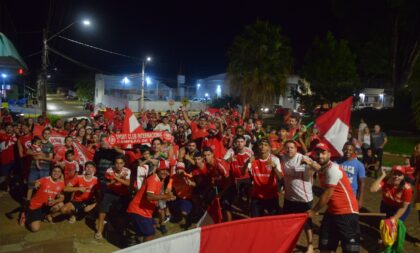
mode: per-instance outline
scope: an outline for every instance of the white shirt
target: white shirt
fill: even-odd
[[[290,201],[301,202],[305,203],[309,202],[313,200],[313,191],[312,193],[313,177],[314,172],[309,166],[305,164],[301,164],[302,159],[304,156],[298,152],[294,157],[290,158],[285,155],[281,157],[283,164],[284,179],[285,189],[285,198]]]
[[[137,168],[137,187],[136,187],[138,191],[141,188],[144,181],[148,174],[149,170],[149,166],[147,164],[143,164],[145,165],[139,166]]]
[[[170,125],[168,124],[159,123],[154,129],[154,131],[169,131],[167,132],[172,133],[172,130]]]

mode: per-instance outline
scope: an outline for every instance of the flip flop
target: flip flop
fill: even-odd
[[[95,233],[94,237],[95,237],[96,240],[100,240],[104,238],[103,237],[101,233]]]

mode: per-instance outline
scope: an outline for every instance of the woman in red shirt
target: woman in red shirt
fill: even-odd
[[[391,217],[392,218],[399,219],[405,222],[410,212],[410,203],[412,196],[412,188],[410,184],[406,182],[404,178],[405,172],[405,168],[402,166],[393,166],[392,168],[391,175],[387,177],[385,170],[382,167],[382,175],[371,185],[370,190],[372,192],[376,192],[382,189],[382,199],[380,209],[380,213],[386,213],[387,218]]]

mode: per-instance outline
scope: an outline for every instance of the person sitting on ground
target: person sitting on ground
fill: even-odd
[[[366,170],[366,174],[369,175],[373,175],[374,178],[376,178],[379,170],[379,161],[377,157],[371,148],[368,148],[366,152],[366,156],[363,157],[363,163]]]
[[[47,218],[48,222],[52,222],[52,217],[48,214],[58,211],[63,205],[64,196],[61,193],[65,186],[62,177],[62,170],[60,166],[56,165],[51,169],[51,176],[44,177],[35,181],[34,188],[36,191],[32,198],[30,199],[28,208],[26,216],[26,220],[29,228],[31,232],[36,232],[40,230],[41,221]]]

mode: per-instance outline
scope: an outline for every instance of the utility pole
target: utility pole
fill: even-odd
[[[42,113],[43,116],[46,116],[47,110],[47,98],[46,100],[47,94],[47,78],[46,80],[48,66],[47,59],[48,55],[47,36],[47,30],[43,28],[43,39],[42,60],[42,67],[40,77],[40,85]]]
[[[139,112],[140,111],[144,110],[144,89],[145,73],[145,60],[142,61],[142,65],[141,82],[141,95],[140,108]]]

